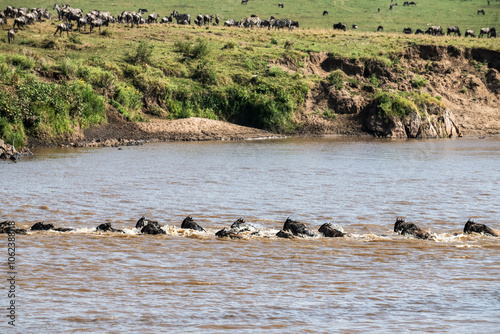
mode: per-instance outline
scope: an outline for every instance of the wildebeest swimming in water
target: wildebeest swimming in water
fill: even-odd
[[[282,230],[278,232],[277,236],[280,237],[286,237],[287,233],[285,232],[289,232],[294,236],[304,236],[313,237],[317,235],[311,230],[303,223],[292,220],[288,217],[285,222]]]
[[[342,237],[346,235],[341,231],[334,228],[333,227],[331,223],[324,223],[318,230],[319,232],[323,234],[324,237]]]
[[[147,219],[143,216],[138,221],[135,226],[141,233],[146,234],[150,234],[154,235],[161,234],[166,234],[166,233],[161,227],[158,222]]]
[[[187,216],[183,221],[181,225],[181,228],[186,229],[190,229],[199,231],[204,232],[206,232],[206,230],[195,222],[191,216]]]
[[[469,219],[466,223],[464,227],[464,233],[469,234],[474,233],[478,233],[497,237],[500,236],[500,232],[492,229],[487,226],[484,224],[475,223],[473,219]]]
[[[232,239],[241,239],[245,235],[258,235],[261,231],[254,226],[246,222],[241,218],[239,218],[232,224],[230,228],[225,227],[221,230],[215,233],[216,236],[221,238],[228,237]]]
[[[111,223],[107,222],[109,223],[104,223],[99,225],[96,227],[96,231],[103,232],[113,232],[126,233],[122,230],[112,228]]]
[[[50,223],[41,222],[37,222],[29,229],[32,231],[45,231],[52,230],[60,232],[67,232],[72,231],[75,229],[69,228],[54,228],[54,225]]]
[[[408,223],[403,219],[397,218],[394,228],[394,232],[398,233],[402,235],[408,235],[413,236],[420,239],[430,239],[430,234],[422,231],[418,226],[413,223]]]
[[[0,233],[10,234],[15,233],[13,234],[25,235],[26,233],[26,229],[16,228],[15,223],[14,221],[5,221],[0,223]]]

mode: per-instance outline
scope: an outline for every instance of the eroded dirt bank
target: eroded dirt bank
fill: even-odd
[[[403,53],[394,57],[391,65],[380,63],[374,60],[336,58],[327,53],[311,53],[301,68],[290,58],[286,57],[275,63],[285,71],[318,76],[316,84],[312,87],[303,105],[295,115],[297,126],[293,135],[337,135],[406,137],[413,131],[416,137],[423,137],[413,123],[401,122],[385,129],[374,129],[373,120],[377,113],[374,97],[378,92],[407,92],[426,93],[444,103],[442,114],[434,113],[437,120],[441,119],[441,124],[451,123],[453,129],[436,134],[441,137],[454,135],[473,136],[495,136],[500,134],[500,52],[479,49],[467,50],[450,47],[420,45],[410,47]],[[111,146],[136,144],[143,141],[162,140],[235,140],[274,137],[278,135],[261,130],[213,120],[194,118],[175,120],[152,119],[147,123],[128,123],[113,109],[108,114],[108,124],[78,132],[61,144],[75,146]],[[41,142],[31,141],[30,146],[55,145]],[[433,120],[434,127],[446,127]],[[382,122],[378,122],[376,126],[387,126]],[[336,80],[332,80],[332,75],[336,73]]]
[[[464,136],[500,135],[500,52],[480,49],[463,50],[452,47],[430,46],[422,45],[409,47],[404,53],[394,57],[392,66],[385,65],[373,60],[358,60],[334,58],[327,53],[311,54],[306,66],[305,73],[318,75],[323,79],[308,95],[304,108],[297,118],[304,124],[301,130],[305,133],[353,135],[361,135],[374,132],[367,125],[367,120],[374,108],[373,97],[377,91],[426,93],[441,100],[451,114],[460,134]],[[335,72],[341,70],[345,75],[342,80],[333,84],[327,79]],[[281,67],[290,71],[296,71],[287,58],[280,63]],[[337,118],[325,117],[325,110],[335,111]]]

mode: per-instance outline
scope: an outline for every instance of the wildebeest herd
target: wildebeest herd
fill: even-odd
[[[59,32],[60,37],[65,31],[67,35],[75,29],[80,32],[88,27],[91,34],[96,27],[100,32],[102,26],[106,27],[113,23],[139,27],[144,24],[173,23],[180,25],[191,25],[191,15],[186,13],[182,14],[174,10],[168,15],[160,19],[158,14],[154,12],[146,16],[149,10],[141,7],[138,11],[124,11],[116,17],[105,11],[93,10],[85,14],[81,9],[65,5],[54,4],[53,8],[57,13],[57,19],[62,22],[57,25],[54,35]],[[39,8],[29,9],[25,7],[15,8],[9,6],[4,10],[0,12],[0,25],[6,25],[9,18],[13,20],[12,28],[6,33],[9,44],[15,40],[16,28],[20,30],[38,21],[52,20],[52,16],[47,9]],[[256,14],[239,20],[231,19],[223,22],[223,26],[228,27],[253,28],[265,28],[278,30],[285,28],[292,30],[299,27],[299,22],[291,19],[280,19],[273,16],[262,20]],[[198,14],[193,22],[196,26],[212,25],[217,26],[222,22],[219,14]],[[414,31],[409,27],[403,28],[403,34],[426,34],[434,36],[443,36],[444,32],[441,26],[430,26],[426,30],[418,29]],[[488,27],[480,30],[478,37],[497,37],[496,28]],[[447,35],[461,36],[460,29],[456,26],[447,28]],[[347,31],[347,25],[341,22],[333,24],[333,29]],[[476,37],[474,30],[467,29],[464,37]],[[404,6],[416,5],[417,3],[405,1]],[[385,30],[380,24],[375,31],[379,32]],[[351,29],[358,29],[357,25],[353,24]],[[323,11],[323,16],[328,15],[328,11]],[[484,14],[483,9],[477,12]],[[397,6],[396,2],[390,6]]]
[[[102,26],[106,27],[113,23],[139,27],[144,24],[164,23],[175,23],[179,25],[191,25],[191,15],[186,13],[182,14],[174,10],[168,15],[160,19],[158,14],[154,12],[146,16],[143,14],[149,12],[146,8],[140,8],[137,12],[133,11],[124,11],[116,17],[105,11],[93,10],[85,15],[82,10],[78,8],[73,8],[68,5],[58,5],[57,3],[52,7],[57,13],[57,19],[63,22],[57,25],[54,35],[66,32],[68,36],[75,29],[80,32],[85,31],[88,25],[90,34],[96,27],[100,32]],[[52,15],[45,9],[34,8],[30,9],[25,7],[19,8],[15,8],[9,6],[4,10],[0,12],[0,25],[6,25],[9,18],[14,20],[12,30],[8,34],[9,42],[14,41],[15,31],[16,28],[20,30],[24,29],[25,27],[38,21],[52,20]],[[265,27],[277,29],[286,28],[290,30],[299,27],[299,22],[289,19],[281,19],[271,16],[270,18],[262,20],[256,14],[239,20],[226,20],[223,24],[224,26],[249,28],[258,27],[256,28]],[[199,26],[208,25],[218,26],[221,22],[221,17],[217,14],[198,14],[192,23]]]
[[[287,218],[282,227],[275,235],[278,238],[292,239],[296,237],[325,237],[329,238],[340,237],[349,237],[348,233],[344,232],[342,227],[335,227],[330,223],[324,223],[318,230],[319,234],[310,229],[306,224]],[[221,238],[241,239],[246,236],[265,236],[256,225],[246,222],[242,218],[238,218],[232,225],[223,228],[215,232],[215,236]],[[394,232],[400,235],[407,236],[418,239],[430,240],[435,239],[436,235],[424,231],[416,224],[407,222],[403,219],[397,218],[394,227]],[[166,229],[157,222],[146,218],[144,216],[137,221],[135,228],[135,233],[140,234],[159,235],[166,234]],[[466,223],[463,230],[463,234],[481,234],[489,236],[500,237],[500,231],[491,228],[484,224],[475,223],[471,218]],[[76,230],[72,228],[56,228],[52,223],[38,222],[31,226],[30,231],[46,231],[69,232]],[[13,234],[27,234],[27,230],[20,228],[16,228],[15,221],[5,221],[0,223],[0,233]],[[180,229],[191,230],[208,233],[205,229],[193,220],[192,216],[187,216],[182,222]],[[93,231],[98,232],[126,233],[125,231],[113,228],[110,223],[104,223],[97,226]]]

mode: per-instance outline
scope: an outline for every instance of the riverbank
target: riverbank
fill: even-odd
[[[44,22],[23,31],[17,44],[0,47],[4,54],[0,59],[0,135],[3,140],[16,146],[110,146],[134,144],[151,140],[226,140],[263,138],[287,135],[312,136],[332,135],[401,138],[443,138],[457,136],[499,136],[500,51],[492,39],[479,39],[357,32],[332,32],[327,30],[300,30],[286,33],[218,27],[205,28],[153,25],[134,30],[124,25],[112,25],[100,34],[76,33],[66,38],[53,37],[54,23]]]

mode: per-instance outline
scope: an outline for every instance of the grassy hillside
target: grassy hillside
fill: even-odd
[[[404,0],[394,0],[399,4],[389,11],[390,0],[286,0],[275,1],[261,0],[251,0],[246,4],[242,5],[240,0],[201,0],[188,2],[176,0],[172,1],[159,1],[149,0],[133,2],[120,0],[110,2],[74,0],[68,3],[73,7],[80,8],[85,12],[95,9],[107,11],[116,16],[124,10],[136,11],[140,8],[146,8],[157,13],[161,16],[169,15],[174,9],[182,13],[188,13],[194,16],[200,13],[219,14],[222,20],[233,19],[237,20],[255,14],[262,18],[267,18],[273,15],[280,18],[290,18],[299,21],[301,28],[327,29],[332,27],[333,23],[343,22],[350,28],[352,24],[358,25],[359,29],[365,31],[375,31],[378,25],[383,25],[386,32],[402,32],[403,27],[419,28],[423,29],[428,25],[440,25],[444,27],[456,25],[463,29],[471,29],[477,31],[483,27],[500,26],[500,1],[491,0],[489,7],[486,0],[442,0],[438,1],[430,0],[416,0],[417,5],[409,7],[403,5]],[[25,6],[29,8],[34,7],[53,8],[55,1],[30,1],[20,0],[6,1],[2,0],[0,4],[2,9],[9,5],[17,7]],[[486,15],[477,15],[477,10],[481,8],[485,10]],[[284,8],[278,8],[278,2],[284,3]],[[330,13],[326,16],[321,15],[325,10]],[[382,9],[379,14],[378,8]]]
[[[278,7],[259,0],[250,0],[249,4],[217,2],[217,7],[209,7],[214,4],[202,0],[190,8],[169,4],[170,8],[160,7],[160,2],[141,2],[140,7],[154,9],[163,16],[175,8],[181,12],[218,12],[224,19],[232,17],[241,18],[255,12],[263,17],[270,15],[297,18],[301,21],[301,28],[293,31],[275,31],[217,27],[188,27],[155,24],[132,28],[122,25],[112,25],[101,32],[74,32],[68,37],[53,36],[57,21],[37,23],[17,32],[15,43],[6,45],[6,32],[12,25],[1,27],[0,44],[0,137],[9,142],[26,143],[28,135],[48,143],[58,142],[79,133],[83,129],[106,121],[106,111],[116,110],[129,120],[146,121],[149,116],[171,118],[195,116],[224,120],[278,132],[288,132],[294,129],[294,114],[301,107],[308,92],[323,79],[315,75],[307,75],[302,69],[311,52],[329,52],[332,56],[353,59],[372,59],[386,67],[397,66],[400,53],[409,46],[418,44],[451,45],[460,48],[480,48],[500,50],[498,39],[469,39],[453,37],[410,36],[387,31],[399,31],[399,22],[404,26],[413,26],[409,22],[428,22],[420,16],[406,15],[402,22],[395,13],[420,10],[421,6],[409,8],[401,6],[391,12],[381,10],[386,20],[384,33],[375,33],[371,27],[380,24],[368,14],[370,2],[335,1],[328,17],[314,14],[327,2],[309,2],[307,8],[294,9],[293,2],[285,2],[285,11],[278,13]],[[453,5],[454,1],[444,1],[450,10],[459,7],[461,15],[445,15],[447,17],[480,22],[477,26],[491,26],[491,15],[480,16],[464,14],[477,6],[472,1],[460,2],[458,7]],[[124,6],[116,2],[99,6],[97,2],[71,2],[72,6],[89,10],[93,8],[110,11],[116,15],[123,9],[138,10],[139,4]],[[348,17],[361,28],[356,31],[332,31],[331,23],[341,21],[349,23]],[[298,69],[295,73],[285,71],[274,63],[282,58]],[[14,2],[8,4],[53,8],[53,3]],[[492,2],[491,9],[499,12],[500,2]],[[297,6],[306,6],[296,1]]]

